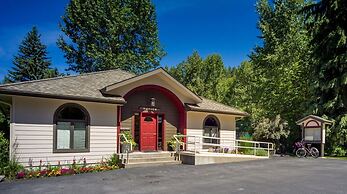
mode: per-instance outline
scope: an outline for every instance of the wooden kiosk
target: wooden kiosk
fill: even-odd
[[[324,153],[325,137],[327,126],[332,124],[332,121],[330,121],[321,117],[313,115],[309,115],[297,121],[296,124],[301,126],[302,132],[302,138],[305,142],[306,143],[311,144],[316,147],[320,147],[321,156],[324,157]]]

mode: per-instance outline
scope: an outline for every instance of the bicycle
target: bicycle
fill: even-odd
[[[317,148],[313,147],[311,147],[311,144],[307,144],[307,148],[302,140],[301,145],[301,147],[296,150],[296,156],[300,158],[305,157],[309,154],[311,156],[315,158],[318,158],[319,156],[319,152]]]

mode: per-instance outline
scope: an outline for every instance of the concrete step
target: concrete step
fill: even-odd
[[[125,164],[125,168],[143,167],[154,166],[172,165],[177,165],[181,164],[181,161],[177,161],[171,160],[173,161],[167,161],[151,162],[143,162],[133,163]]]
[[[129,158],[128,164],[129,163],[134,163],[149,162],[159,162],[170,161],[174,161],[175,159],[175,157],[174,157],[168,156],[170,157],[158,157],[142,158]]]
[[[135,158],[151,158],[158,157],[156,158],[163,157],[174,157],[174,153],[172,152],[150,152],[146,153],[145,151],[145,153],[139,152],[132,152],[134,153],[129,153],[129,157],[130,159]]]

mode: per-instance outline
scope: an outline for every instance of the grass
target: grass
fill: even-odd
[[[326,158],[331,159],[336,159],[343,160],[347,160],[347,156],[342,157],[332,156],[326,156]]]

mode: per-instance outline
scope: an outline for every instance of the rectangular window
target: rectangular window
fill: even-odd
[[[57,122],[55,135],[55,139],[56,145],[54,148],[54,152],[85,152],[89,151],[88,148],[88,127],[87,127],[85,122],[72,121],[70,122]]]
[[[85,149],[86,147],[86,128],[85,123],[74,122],[74,149]]]
[[[70,147],[70,130],[71,126],[70,122],[58,122],[57,125],[57,149],[69,149]]]

